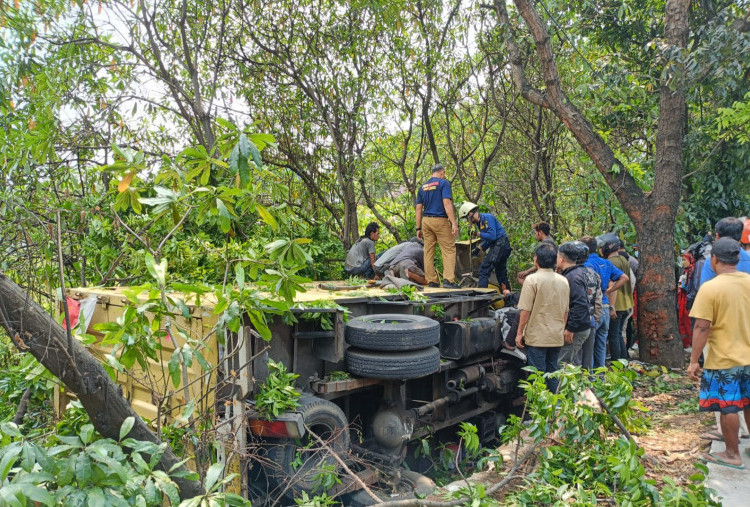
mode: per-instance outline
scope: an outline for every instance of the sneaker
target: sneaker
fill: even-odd
[[[428,285],[428,287],[433,288],[437,288],[441,286],[436,282],[429,282]]]
[[[454,289],[458,289],[461,287],[456,284],[452,282],[446,281],[444,281],[443,284],[443,288]]]
[[[517,348],[511,349],[509,349],[504,347],[502,348],[501,352],[515,357],[525,362],[527,359],[526,355]]]

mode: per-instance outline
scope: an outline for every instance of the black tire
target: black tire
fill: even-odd
[[[393,492],[393,487],[386,489],[379,488],[377,485],[370,488],[374,493],[384,501],[390,501],[410,499],[415,498],[415,492],[421,498],[430,494],[436,489],[435,482],[423,475],[409,470],[402,469],[400,479]],[[347,496],[345,503],[348,507],[368,507],[376,503],[368,493],[363,490],[359,490]]]
[[[435,346],[415,351],[392,353],[394,352],[380,352],[368,351],[352,348],[346,350],[346,363],[349,372],[362,377],[381,379],[410,379],[422,377],[436,372],[440,365],[440,352]]]
[[[438,322],[430,318],[417,315],[395,314],[374,314],[352,318],[347,324],[345,330],[346,341],[351,345],[364,350],[383,351],[406,351],[423,349],[430,346],[438,344],[440,339],[440,326]]]
[[[331,454],[321,450],[321,445],[308,432],[313,432],[326,442],[331,449],[345,461],[350,449],[350,439],[347,418],[340,408],[330,401],[308,396],[303,396],[296,411],[302,414],[304,422],[309,429],[301,440],[282,440],[274,445],[269,445],[266,456],[269,462],[266,469],[267,475],[275,485],[279,494],[283,489],[288,498],[299,497],[302,491],[311,492],[320,487],[318,474],[323,470],[322,464],[327,468],[333,466],[336,472],[339,468],[339,464]],[[295,469],[293,465],[299,453],[302,463]],[[308,443],[310,450],[305,450]]]

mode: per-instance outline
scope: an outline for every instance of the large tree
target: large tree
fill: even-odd
[[[526,65],[520,49],[518,28],[512,24],[504,1],[496,0],[493,6],[504,34],[515,84],[524,99],[554,112],[570,131],[601,173],[632,221],[636,231],[642,255],[638,276],[638,286],[640,353],[642,360],[682,367],[684,360],[675,312],[676,290],[673,276],[674,256],[674,227],[679,205],[683,155],[683,141],[686,125],[686,81],[674,77],[683,74],[681,52],[687,45],[689,30],[689,0],[666,0],[662,46],[659,56],[664,59],[659,104],[659,113],[655,145],[653,186],[645,190],[639,186],[626,165],[621,161],[596,128],[570,99],[563,88],[548,27],[530,0],[513,0],[534,41],[543,85],[534,86],[527,78]]]

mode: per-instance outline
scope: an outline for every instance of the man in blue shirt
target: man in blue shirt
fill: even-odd
[[[507,275],[507,261],[512,251],[506,231],[502,225],[495,216],[489,213],[479,213],[477,204],[470,202],[464,202],[459,211],[459,218],[468,220],[470,224],[475,224],[480,232],[481,243],[479,249],[484,250],[486,254],[482,263],[479,267],[479,276],[478,287],[485,288],[489,286],[489,277],[494,269],[502,291],[510,291],[510,285]]]
[[[602,291],[602,313],[601,318],[597,325],[595,335],[593,361],[593,368],[605,366],[606,356],[606,348],[610,319],[616,316],[614,305],[610,305],[609,298],[616,294],[617,290],[628,281],[630,278],[608,260],[601,258],[597,253],[597,240],[589,235],[580,239],[588,248],[590,253],[584,265],[594,270],[601,277]],[[584,368],[590,366],[583,364]]]
[[[434,264],[434,259],[436,244],[440,245],[443,263],[443,288],[459,288],[455,283],[455,273],[456,255],[455,238],[458,234],[458,227],[453,207],[451,185],[445,177],[445,169],[443,165],[437,163],[432,169],[432,177],[420,187],[417,195],[416,206],[416,215],[417,237],[424,240],[424,265],[425,277],[430,287],[439,287],[438,279]]]
[[[744,224],[742,220],[732,217],[726,217],[717,222],[714,229],[717,240],[723,237],[729,237],[739,242],[742,237]],[[737,271],[750,273],[750,251],[741,249],[739,262],[737,266]],[[711,262],[704,262],[700,276],[700,285],[716,277],[716,274],[711,266]]]

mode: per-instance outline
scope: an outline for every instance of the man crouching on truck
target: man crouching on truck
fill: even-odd
[[[375,222],[371,222],[366,227],[365,232],[350,249],[345,260],[345,271],[348,276],[358,276],[370,279],[375,277],[375,263],[377,259],[375,252],[375,243],[379,240],[380,234],[380,226]]]
[[[569,285],[567,279],[554,271],[557,259],[557,249],[549,243],[540,243],[535,250],[534,261],[537,271],[527,277],[523,285],[518,305],[520,317],[515,346],[525,349],[528,364],[545,373],[551,373],[559,370],[558,361],[560,350],[564,342],[564,334],[569,308]],[[558,380],[549,378],[545,380],[548,388],[552,392],[557,392]]]

